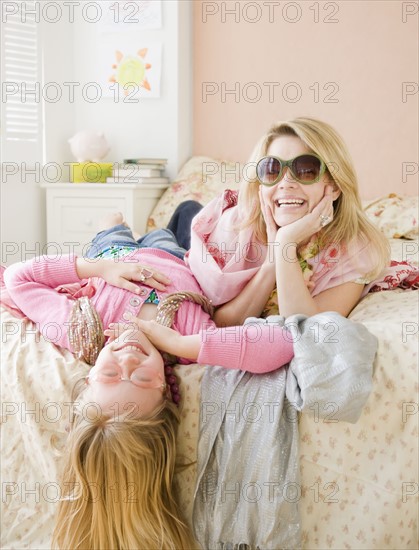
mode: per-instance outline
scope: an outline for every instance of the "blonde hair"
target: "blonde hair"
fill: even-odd
[[[266,242],[266,227],[262,214],[258,197],[259,183],[256,176],[256,164],[262,157],[267,155],[269,147],[274,140],[281,136],[295,136],[302,140],[308,148],[322,158],[327,167],[327,172],[332,179],[334,184],[341,192],[339,196],[334,202],[334,220],[319,232],[321,247],[328,243],[341,244],[347,244],[356,239],[360,240],[363,245],[369,246],[374,257],[375,269],[365,275],[369,278],[377,277],[389,261],[389,243],[383,234],[369,221],[362,208],[357,179],[353,163],[345,144],[339,134],[327,123],[309,117],[301,117],[290,121],[279,122],[270,128],[267,134],[258,141],[249,160],[248,177],[241,182],[238,204],[240,219],[245,220],[240,227],[242,229],[250,227],[254,230],[256,238],[262,242]]]
[[[178,407],[166,399],[149,418],[140,418],[131,411],[103,413],[84,400],[79,399],[75,408],[70,432],[65,451],[60,502],[53,537],[53,547],[64,549],[163,549],[196,548],[196,544],[190,531],[182,516],[179,506],[175,498],[174,476],[176,467],[176,435],[179,418]]]

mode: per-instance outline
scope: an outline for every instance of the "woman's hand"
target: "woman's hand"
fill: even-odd
[[[125,322],[120,322],[116,323],[110,323],[108,328],[104,330],[104,334],[108,339],[108,344],[118,339],[127,330],[131,329],[131,336],[136,335],[139,328],[135,325],[133,323],[129,324],[128,322],[124,323]]]
[[[145,321],[136,317],[129,312],[127,312],[123,315],[127,322],[112,323],[108,326],[110,327],[104,331],[105,336],[108,336],[110,341],[117,339],[123,332],[127,330],[130,326],[142,331],[153,344],[159,349],[171,353],[170,349],[175,348],[178,344],[178,339],[181,335],[176,331],[174,330],[159,324],[155,321]]]
[[[153,345],[160,350],[177,355],[176,351],[179,347],[179,338],[181,338],[180,334],[174,330],[159,324],[155,321],[145,321],[138,318],[128,312],[123,316],[127,318],[126,322],[112,323],[109,325],[108,329],[104,330],[104,335],[108,337],[109,342],[116,340],[126,331],[131,329],[132,334],[136,334],[137,330],[143,332]]]
[[[126,313],[127,323],[117,323],[109,325],[109,328],[104,331],[105,336],[108,336],[111,341],[115,339],[132,324],[140,329],[157,349],[179,357],[196,360],[199,354],[200,346],[200,335],[183,336],[176,331],[160,324],[153,320],[149,321],[142,320],[128,312]]]
[[[271,205],[265,201],[263,194],[261,191],[261,185],[259,188],[259,198],[262,214],[265,222],[267,235],[267,243],[268,249],[265,262],[274,265],[274,252],[276,239],[278,228],[273,215]]]
[[[176,331],[160,324],[153,320],[147,321],[136,318],[133,320],[146,335],[149,340],[160,350],[177,355],[181,345],[180,341],[183,336]]]
[[[273,242],[275,238],[276,233],[278,229],[278,227],[274,219],[271,206],[269,203],[265,202],[264,196],[262,192],[261,187],[259,187],[259,199],[262,213],[266,226],[267,235],[268,239],[268,243]]]
[[[139,293],[140,289],[134,282],[138,282],[159,290],[165,290],[167,285],[172,281],[162,273],[150,267],[137,262],[129,262],[106,260],[87,260],[83,258],[77,258],[76,263],[77,272],[80,278],[101,277],[108,283],[116,287],[124,289],[134,293]]]
[[[324,226],[324,220],[327,219],[327,223],[331,222],[333,218],[333,197],[332,195],[333,189],[331,185],[325,186],[325,192],[323,197],[310,213],[295,221],[278,229],[275,240],[283,245],[289,243],[295,243],[296,246],[308,240]]]

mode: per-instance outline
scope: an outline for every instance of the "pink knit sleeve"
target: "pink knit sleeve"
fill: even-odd
[[[72,308],[74,303],[63,294],[58,293],[55,288],[63,284],[81,281],[77,273],[75,265],[76,257],[63,254],[60,258],[47,256],[38,257],[28,261],[14,264],[7,268],[4,273],[4,279],[8,292],[15,303],[27,317],[35,323],[38,331],[48,340],[65,348],[70,349],[67,333],[67,328]]]
[[[282,327],[272,324],[249,324],[244,326],[220,328],[213,327],[200,331],[201,341],[201,347],[197,362],[203,364],[217,365],[232,369],[238,369],[255,373],[266,373],[277,369],[288,363],[292,359],[294,354],[291,334]]]

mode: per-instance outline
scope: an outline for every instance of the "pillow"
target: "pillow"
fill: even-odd
[[[407,196],[403,197],[393,193],[369,203],[364,209],[366,214],[373,223],[380,228],[387,238],[395,238],[416,239],[419,233],[418,226],[418,211],[419,205],[417,196]]]
[[[242,172],[242,166],[237,162],[232,162],[201,156],[191,157],[182,168],[176,178],[162,196],[148,219],[147,231],[162,227],[166,227],[176,207],[183,201],[193,199],[204,205],[223,192],[224,189],[238,189]]]

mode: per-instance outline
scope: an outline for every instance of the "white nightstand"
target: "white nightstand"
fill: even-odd
[[[64,245],[68,252],[82,253],[84,246],[90,243],[97,231],[97,224],[100,218],[105,214],[119,211],[123,213],[126,220],[130,227],[141,234],[145,234],[147,219],[161,196],[169,185],[165,184],[138,184],[80,183],[45,183],[40,186],[46,189],[47,211],[47,243],[58,243],[58,245]]]

